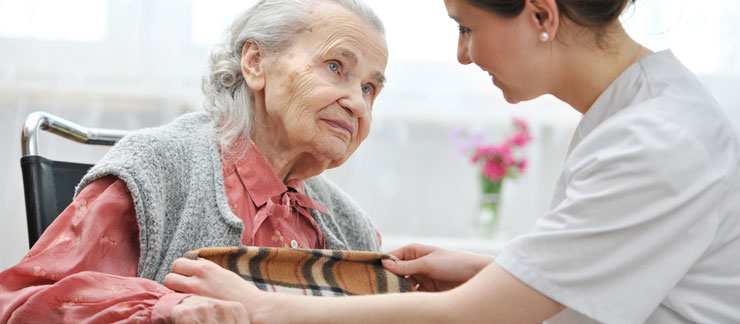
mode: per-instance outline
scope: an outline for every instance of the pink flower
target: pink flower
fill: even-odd
[[[491,181],[495,182],[501,179],[506,176],[507,172],[505,165],[494,160],[487,160],[484,165],[482,171],[484,176],[488,177]]]
[[[517,166],[519,170],[520,173],[522,173],[525,171],[528,164],[528,162],[526,158],[524,158],[519,161],[518,160]]]
[[[511,150],[511,146],[507,143],[500,145],[492,145],[478,146],[475,150],[471,162],[476,163],[482,156],[487,160],[496,159],[501,161],[506,164],[510,164],[513,162],[513,158]]]
[[[523,130],[516,133],[515,134],[508,138],[508,143],[509,142],[514,145],[519,147],[523,147],[527,144],[532,140],[532,138],[529,133],[525,130]]]
[[[528,124],[524,119],[514,118],[513,121],[517,130],[502,143],[498,144],[487,144],[483,143],[483,134],[479,132],[474,133],[462,128],[455,129],[451,135],[453,140],[457,145],[461,153],[471,153],[471,163],[481,164],[481,172],[483,176],[493,182],[497,182],[507,176],[514,177],[526,170],[528,162],[524,157],[519,158],[514,155],[522,153],[518,150],[526,145],[533,140],[528,130]]]
[[[522,118],[513,117],[512,119],[514,123],[520,130],[527,131],[528,129],[528,124],[526,120]]]
[[[475,152],[472,158],[472,162],[475,163],[482,159],[483,161],[483,167],[482,171],[484,176],[495,182],[506,176],[510,167],[515,164],[514,157],[511,150],[511,146],[508,142],[501,145],[492,145],[480,146]]]

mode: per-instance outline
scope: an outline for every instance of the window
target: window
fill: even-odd
[[[671,48],[675,55],[695,73],[700,76],[715,75],[735,75],[740,74],[740,38],[735,36],[738,24],[734,16],[740,9],[740,1],[734,0],[714,0],[698,1],[680,0],[678,1],[639,1],[622,15],[622,21],[630,35],[649,48],[656,51]]]
[[[28,0],[24,1],[10,0],[0,0],[0,38],[54,40],[89,42],[101,41],[106,38],[108,10],[106,0]]]
[[[191,40],[194,45],[201,46],[208,46],[217,42],[222,34],[237,15],[258,2],[255,0],[192,0],[191,17]]]

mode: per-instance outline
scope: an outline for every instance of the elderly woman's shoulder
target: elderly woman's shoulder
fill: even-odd
[[[209,115],[202,112],[193,112],[181,116],[169,123],[156,127],[140,129],[131,133],[119,142],[116,146],[121,148],[134,146],[140,148],[161,149],[165,148],[190,147],[194,145],[201,144],[209,145],[215,137],[216,130]]]
[[[170,123],[157,127],[142,129],[133,132],[125,137],[111,149],[102,160],[125,160],[126,164],[135,163],[146,163],[152,160],[166,161],[171,160],[211,160],[213,156],[218,154],[216,135],[216,129],[211,120],[210,116],[202,112],[195,112],[180,116]]]
[[[180,116],[168,123],[159,126],[148,128],[143,128],[132,132],[125,138],[149,138],[154,141],[162,139],[170,140],[170,136],[196,135],[195,132],[200,132],[205,129],[214,130],[212,121],[209,115],[203,112],[192,112]]]
[[[220,159],[218,153],[215,128],[209,116],[204,113],[190,113],[179,117],[170,123],[157,127],[138,130],[126,136],[105,154],[88,173],[78,187],[78,191],[92,181],[106,175],[114,175],[126,181],[129,186],[133,183],[147,182],[146,178],[157,178],[159,182],[167,178],[179,179],[193,174],[206,177],[214,172],[220,173]]]

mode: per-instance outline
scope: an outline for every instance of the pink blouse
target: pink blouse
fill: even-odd
[[[113,175],[95,181],[87,186],[47,229],[35,245],[18,264],[0,273],[0,322],[97,323],[129,322],[134,323],[169,323],[170,313],[173,307],[189,295],[174,292],[152,280],[136,277],[139,255],[138,228],[133,200],[125,183]],[[287,186],[283,184],[256,147],[252,146],[241,160],[231,163],[223,162],[225,190],[232,210],[244,223],[245,229],[242,235],[242,243],[248,245],[279,247],[324,248],[323,234],[309,212],[310,208],[327,211],[323,205],[304,194],[302,181],[290,181]]]

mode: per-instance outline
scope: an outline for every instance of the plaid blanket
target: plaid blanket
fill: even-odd
[[[318,296],[337,296],[405,292],[412,291],[411,283],[405,278],[394,274],[382,268],[381,259],[395,258],[386,254],[369,252],[330,250],[315,250],[243,246],[241,247],[225,247],[205,248],[187,252],[184,256],[191,259],[203,258],[214,262],[238,274],[261,289],[267,291]]]

